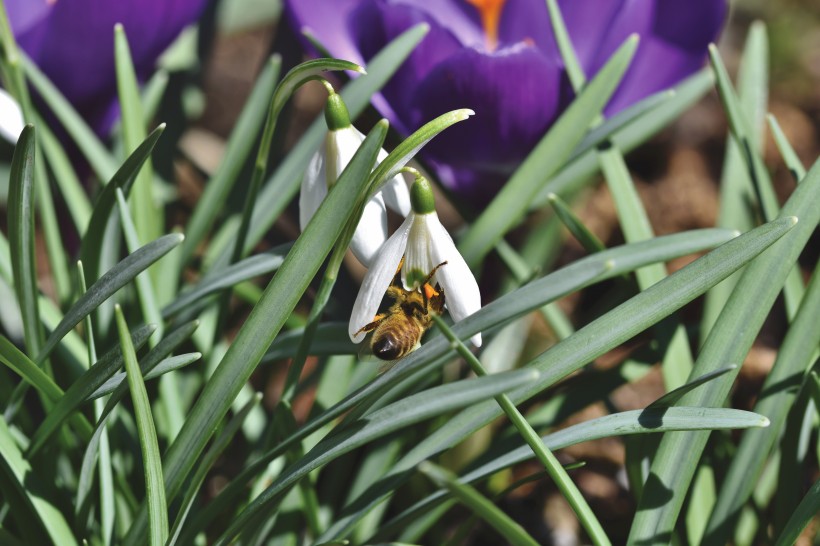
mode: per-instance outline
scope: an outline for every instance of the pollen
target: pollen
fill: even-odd
[[[500,23],[501,13],[506,0],[465,0],[478,10],[486,38],[487,46],[490,51],[495,50],[498,45],[498,28]]]

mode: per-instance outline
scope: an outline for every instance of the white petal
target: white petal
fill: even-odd
[[[405,252],[405,260],[402,270],[402,281],[407,291],[416,288],[419,284],[439,262],[433,263],[431,255],[430,235],[427,222],[429,214],[417,215],[412,213],[408,218],[413,218]]]
[[[436,279],[444,289],[446,306],[454,322],[458,322],[477,311],[481,308],[481,298],[479,289],[475,278],[465,261],[458,251],[452,239],[446,229],[442,226],[435,213],[427,214],[428,219],[427,224],[431,239],[431,256],[434,262],[439,263],[447,260],[448,264],[439,269],[436,275]],[[481,347],[481,334],[477,334],[470,339],[476,347]]]
[[[357,344],[365,337],[364,333],[356,334],[362,327],[372,321],[387,290],[404,253],[413,216],[407,218],[397,231],[387,240],[376,255],[370,268],[364,278],[360,289],[353,306],[349,327],[349,334],[352,341]]]
[[[331,138],[328,139],[328,170],[327,174],[328,186],[332,186],[352,159],[362,142],[364,138],[360,132],[351,126],[346,128],[335,131],[330,131]]]
[[[304,230],[309,221],[316,212],[327,194],[327,188],[325,180],[325,167],[324,146],[321,146],[311,159],[302,180],[299,201],[299,213],[300,229]]]
[[[22,112],[17,102],[4,90],[0,89],[0,134],[4,139],[13,144],[17,142],[18,138],[24,127],[24,121]]]
[[[402,174],[398,174],[386,182],[381,191],[386,205],[391,209],[405,217],[411,212],[411,204],[408,186]],[[388,155],[384,149],[380,149],[376,159],[380,164]]]
[[[380,194],[377,194],[365,205],[362,216],[350,244],[350,248],[356,257],[363,265],[370,267],[376,253],[385,242],[387,238],[387,217],[385,204]]]

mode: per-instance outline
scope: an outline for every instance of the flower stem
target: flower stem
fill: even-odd
[[[545,446],[540,437],[530,425],[511,400],[505,393],[495,397],[496,401],[517,429],[572,507],[594,544],[599,545],[607,545],[611,544],[602,527],[576,486],[560,463],[551,451]],[[433,315],[432,317],[437,326],[451,343],[452,347],[463,357],[476,375],[484,377],[488,374],[480,362],[439,316]]]

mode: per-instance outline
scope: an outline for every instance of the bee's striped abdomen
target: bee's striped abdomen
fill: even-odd
[[[420,338],[422,333],[417,325],[412,322],[408,321],[402,323],[402,328],[394,327],[394,324],[385,324],[377,329],[373,336],[372,345],[373,354],[379,359],[390,361],[401,358],[413,350]]]

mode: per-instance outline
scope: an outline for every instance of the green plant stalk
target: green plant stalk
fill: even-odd
[[[820,219],[820,207],[816,206],[820,193],[820,161],[818,161],[781,210],[780,219],[795,217],[801,221],[785,236],[774,244],[747,267],[703,347],[692,374],[696,376],[703,375],[722,363],[742,362],[768,312],[806,242],[815,229]],[[709,435],[708,433],[673,433],[664,435],[650,470],[658,479],[648,483],[640,502],[629,538],[631,543],[647,540],[655,540],[671,535],[687,490]],[[723,404],[736,375],[736,371],[683,398],[690,405],[714,406]],[[658,503],[659,496],[663,496],[664,502]],[[670,490],[673,498],[668,498]]]
[[[537,459],[544,465],[545,469],[574,510],[584,528],[594,543],[598,545],[607,545],[611,544],[604,530],[580,492],[563,467],[554,455],[543,443],[539,435],[532,428],[506,393],[495,397],[496,401],[533,451]],[[488,375],[480,362],[439,316],[431,315],[436,325],[450,342],[452,347],[464,358],[477,376],[484,376]]]
[[[101,536],[103,545],[108,546],[113,540],[113,532],[116,513],[116,506],[114,500],[113,477],[110,446],[107,430],[104,424],[100,438],[98,454],[99,458],[100,518]],[[97,361],[97,356],[93,333],[94,332],[90,313],[85,319],[85,326],[87,335],[88,363],[88,369]],[[78,260],[77,265],[79,289],[79,295],[85,294],[87,287],[82,262]],[[94,415],[97,422],[101,418],[106,402],[105,398],[99,398],[94,401]],[[78,510],[81,504],[77,502]]]
[[[160,454],[150,404],[129,332],[120,307],[115,305],[115,314],[124,360],[128,383],[134,407],[136,422],[138,428],[145,478],[145,486],[149,517],[149,545],[154,546],[164,546],[169,533],[167,507]]]
[[[419,471],[424,474],[440,487],[444,487],[451,492],[454,497],[471,510],[482,520],[494,528],[504,537],[505,541],[514,546],[538,546],[538,542],[533,539],[522,526],[513,520],[490,501],[471,486],[459,483],[456,476],[450,472],[432,463],[426,461],[419,464]]]

